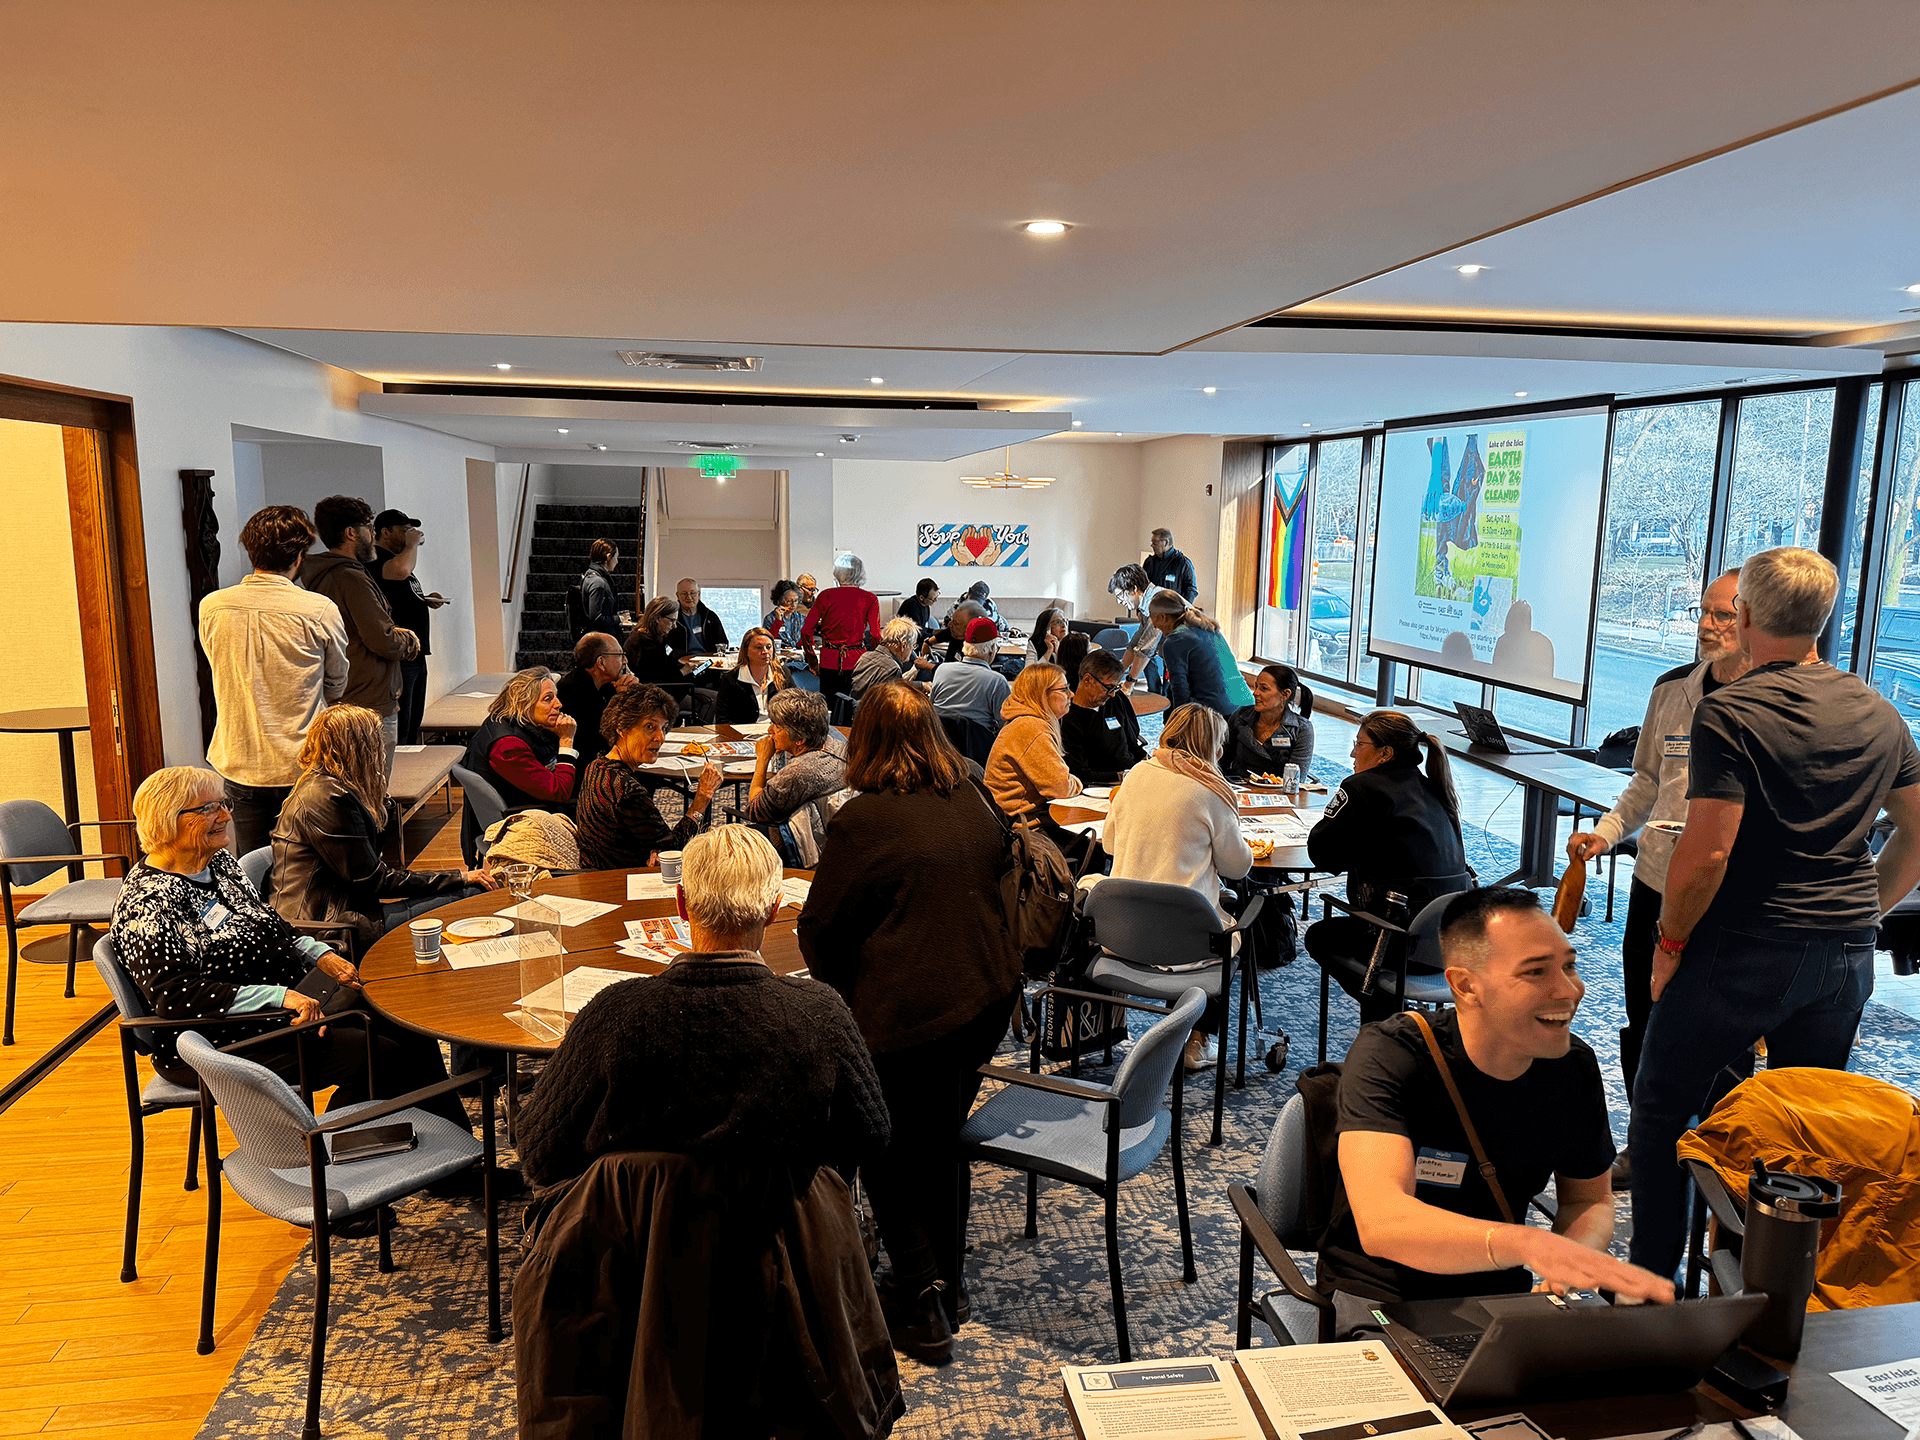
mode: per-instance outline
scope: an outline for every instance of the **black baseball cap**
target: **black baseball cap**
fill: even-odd
[[[403,511],[396,509],[388,509],[380,512],[372,521],[376,534],[398,524],[417,528],[422,523],[419,518],[407,516]]]

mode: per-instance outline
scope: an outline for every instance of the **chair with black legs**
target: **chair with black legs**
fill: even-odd
[[[122,1064],[131,1135],[131,1160],[121,1282],[137,1280],[136,1259],[144,1167],[145,1118],[174,1109],[191,1110],[184,1190],[197,1190],[202,1117],[199,1089],[177,1085],[157,1073],[142,1087],[138,1079],[137,1056],[152,1056],[154,1031],[193,1027],[210,1030],[237,1023],[253,1023],[290,1013],[279,1009],[177,1021],[162,1020],[152,1015],[148,1004],[120,961],[111,932],[95,943],[92,960],[119,1012]]]
[[[1208,998],[1203,990],[1191,985],[1167,1008],[1090,993],[1061,990],[1060,994],[1146,1011],[1160,1017],[1125,1057],[1111,1087],[1039,1072],[1038,1033],[1030,1046],[1028,1072],[996,1065],[980,1066],[980,1073],[1004,1086],[971,1114],[960,1135],[962,1156],[1025,1171],[1028,1178],[1026,1237],[1037,1237],[1037,1180],[1042,1174],[1093,1190],[1105,1201],[1105,1235],[1120,1361],[1131,1360],[1120,1260],[1117,1205],[1120,1184],[1148,1170],[1171,1140],[1172,1167],[1185,1282],[1196,1280],[1182,1156],[1181,1119],[1184,1082],[1180,1053]],[[1162,1107],[1171,1087],[1171,1111]]]
[[[1472,888],[1475,878],[1464,872],[1456,876],[1415,878],[1406,887],[1413,893],[1432,897],[1405,926],[1322,891],[1325,918],[1331,919],[1336,909],[1362,923],[1372,942],[1358,952],[1336,952],[1315,938],[1315,926],[1306,936],[1308,952],[1320,967],[1319,1062],[1327,1061],[1330,979],[1341,976],[1344,986],[1363,994],[1381,994],[1395,1001],[1399,1010],[1411,1005],[1435,1007],[1452,1003],[1439,948],[1439,922],[1448,902],[1459,892]],[[1405,896],[1391,892],[1385,897],[1396,908],[1406,905]]]
[[[241,1053],[250,1048],[324,1025],[368,1024],[365,1013],[349,1011],[218,1049],[195,1030],[181,1034],[179,1054],[199,1075],[208,1171],[208,1224],[198,1353],[212,1353],[223,1176],[259,1212],[311,1231],[316,1284],[303,1439],[319,1440],[321,1387],[331,1284],[331,1227],[353,1215],[376,1214],[379,1270],[393,1271],[387,1206],[396,1199],[481,1161],[484,1179],[489,1342],[501,1340],[493,1091],[489,1070],[476,1070],[393,1098],[337,1107],[320,1119],[277,1074]],[[333,1161],[329,1137],[380,1122],[411,1122],[416,1143],[410,1151],[342,1164]],[[482,1099],[482,1138],[416,1105],[478,1081]],[[238,1147],[224,1160],[219,1153],[216,1108],[225,1111]],[[368,1036],[369,1088],[374,1088],[372,1036]],[[303,1185],[288,1177],[304,1170],[309,1183]]]
[[[92,862],[119,861],[124,876],[134,857],[121,852],[81,853],[80,831],[85,828],[136,828],[133,821],[64,822],[52,808],[37,800],[0,802],[0,893],[0,907],[4,907],[8,952],[4,1024],[0,1028],[0,1044],[13,1045],[19,956],[18,930],[23,926],[63,925],[69,928],[65,998],[74,998],[81,930],[89,926],[106,926],[110,921],[124,879],[116,877],[75,879],[46,895],[34,898],[16,913],[13,887],[35,884],[64,867]]]
[[[1254,981],[1252,933],[1264,905],[1264,896],[1253,896],[1235,923],[1224,926],[1210,901],[1189,886],[1109,878],[1085,890],[1081,908],[1100,952],[1087,973],[1088,985],[1116,993],[1149,997],[1169,1004],[1189,986],[1210,984],[1221,1003],[1223,1033],[1219,1036],[1211,1144],[1221,1144],[1229,1038],[1224,1029],[1236,968],[1241,973],[1237,1089],[1245,1084],[1247,991]]]

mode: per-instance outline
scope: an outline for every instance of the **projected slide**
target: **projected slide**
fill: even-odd
[[[1584,703],[1608,419],[1606,410],[1594,409],[1439,427],[1387,427],[1369,632],[1369,653]]]

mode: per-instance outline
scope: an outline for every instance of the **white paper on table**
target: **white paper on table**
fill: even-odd
[[[1920,1357],[1840,1372],[1831,1372],[1832,1378],[1875,1406],[1904,1429],[1910,1430],[1920,1425]]]
[[[444,946],[441,954],[455,971],[563,953],[561,942],[550,930],[531,932]]]
[[[1264,1434],[1230,1365],[1205,1356],[1094,1367],[1063,1366],[1061,1372],[1068,1399],[1086,1440],[1115,1440],[1119,1436],[1156,1440],[1259,1440]]]
[[[797,908],[804,908],[810,895],[811,881],[803,878],[794,877],[784,879],[782,883],[783,904],[789,904]]]
[[[1110,800],[1084,792],[1056,803],[1104,814],[1110,813]]]
[[[666,753],[663,749],[653,761],[639,767],[644,773],[668,773],[684,775],[696,772],[704,767],[707,756],[684,756]]]
[[[1364,1341],[1305,1346],[1272,1347],[1234,1352],[1270,1422],[1285,1440],[1299,1440],[1302,1432],[1416,1413],[1424,1415],[1432,1408],[1383,1341]],[[1419,1426],[1421,1440],[1464,1440],[1463,1433],[1435,1411],[1437,1424]]]
[[[715,740],[715,732],[711,729],[691,729],[683,728],[669,731],[663,741],[663,745],[678,745],[688,743],[712,744]]]
[[[732,726],[743,735],[756,738],[770,732],[771,722],[759,721]]]
[[[532,913],[529,907],[538,906],[551,910],[563,927],[571,927],[586,923],[619,908],[617,904],[556,895],[540,895],[527,902],[494,912],[499,916],[516,919],[543,920],[547,917]]]
[[[1294,803],[1291,797],[1283,794],[1251,792],[1238,792],[1237,797],[1239,809],[1291,809]]]
[[[677,886],[663,881],[657,872],[638,872],[627,875],[626,897],[628,901],[671,898],[677,893]]]
[[[560,1011],[570,1015],[578,1013],[595,996],[612,985],[639,978],[632,973],[582,966],[520,998],[518,1005],[525,1012]]]
[[[396,745],[396,753],[420,753],[424,751],[426,747],[423,743],[414,745]]]

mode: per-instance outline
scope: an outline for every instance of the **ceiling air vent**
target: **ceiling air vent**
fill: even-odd
[[[722,452],[722,453],[739,451],[753,447],[745,442],[697,442],[683,441],[673,442],[676,447],[690,450]]]
[[[614,352],[622,362],[631,367],[705,371],[746,372],[757,371],[761,363],[761,356],[729,356],[619,350]]]

